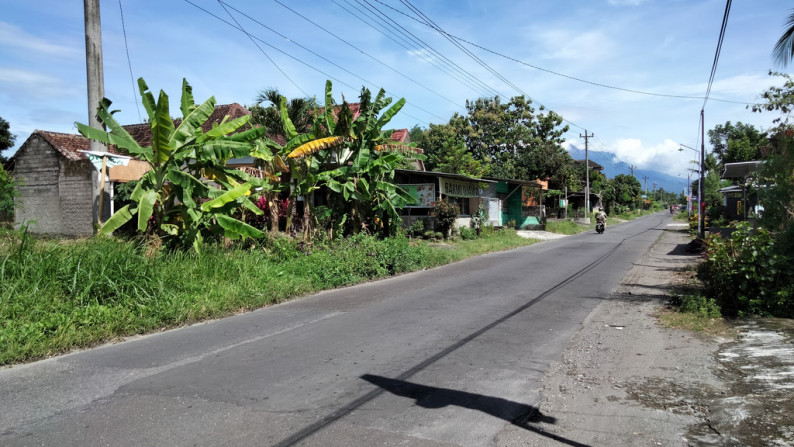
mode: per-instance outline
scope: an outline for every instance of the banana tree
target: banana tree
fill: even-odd
[[[383,127],[402,109],[406,101],[403,97],[381,114],[381,110],[390,105],[393,99],[385,97],[385,92],[382,88],[372,102],[370,90],[363,88],[360,97],[360,116],[350,123],[349,128],[348,146],[344,152],[340,153],[338,167],[326,175],[325,183],[331,190],[341,194],[344,200],[354,199],[351,214],[352,230],[356,231],[367,226],[373,226],[388,234],[390,220],[399,218],[398,209],[410,202],[411,198],[406,191],[394,184],[394,172],[408,157],[407,145],[391,144],[391,131],[384,131]],[[342,106],[336,132],[343,124],[346,128],[345,117],[350,116],[349,107],[345,101]]]
[[[234,211],[243,208],[257,214],[263,213],[247,198],[253,188],[271,189],[270,182],[224,166],[230,158],[248,156],[255,148],[255,142],[264,135],[264,128],[255,128],[237,133],[248,122],[247,116],[232,120],[225,119],[205,132],[202,127],[216,108],[213,96],[199,105],[195,104],[190,85],[183,79],[181,104],[182,119],[175,122],[170,117],[168,96],[161,90],[157,102],[142,77],[138,81],[143,104],[148,116],[152,134],[152,146],[141,147],[113,117],[109,109],[111,102],[104,98],[96,114],[108,129],[108,133],[76,122],[79,132],[87,137],[117,147],[135,157],[148,162],[150,169],[141,178],[131,196],[132,202],[119,210],[100,228],[100,233],[109,234],[137,216],[138,230],[148,237],[172,238],[184,246],[199,250],[205,234],[221,234],[232,239],[263,236],[261,231],[230,216]]]

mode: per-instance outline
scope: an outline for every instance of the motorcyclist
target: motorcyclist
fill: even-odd
[[[606,228],[606,222],[607,216],[605,212],[604,211],[603,207],[599,207],[597,212],[596,213],[595,217],[597,222],[603,222],[604,228]]]

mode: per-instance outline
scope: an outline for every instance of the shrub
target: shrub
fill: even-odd
[[[436,231],[442,233],[443,237],[447,237],[449,235],[460,212],[459,206],[455,203],[447,200],[439,200],[434,204],[435,226]]]
[[[677,295],[672,297],[671,301],[673,305],[677,306],[680,312],[697,314],[703,317],[712,318],[717,318],[721,316],[721,309],[714,298],[708,298],[700,294],[696,294],[694,295],[685,295],[681,296]]]
[[[704,282],[706,295],[715,299],[727,316],[743,316],[748,314],[769,315],[783,317],[794,316],[794,289],[791,285],[794,278],[794,268],[792,264],[792,254],[782,250],[776,239],[765,229],[752,230],[747,223],[739,223],[730,238],[723,238],[718,235],[708,237],[705,255],[706,259],[698,268],[698,276]]]
[[[459,229],[461,238],[464,240],[471,240],[479,238],[477,232],[478,231],[473,228],[464,227],[460,227]]]
[[[406,228],[405,232],[407,236],[412,237],[422,237],[422,236],[426,230],[427,224],[427,219],[419,219],[415,221],[410,225]]]

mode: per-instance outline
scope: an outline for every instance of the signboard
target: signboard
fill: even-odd
[[[567,207],[568,201],[565,199],[560,199],[559,202],[559,206],[560,208],[564,208]]]
[[[415,200],[404,207],[409,208],[426,208],[433,207],[436,199],[435,184],[429,183],[431,184],[401,184],[397,185],[403,189]]]
[[[474,198],[482,196],[480,190],[478,183],[472,182],[467,182],[454,180],[442,177],[439,177],[440,193],[451,197]]]

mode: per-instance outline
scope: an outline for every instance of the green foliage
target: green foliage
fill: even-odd
[[[707,242],[706,259],[698,268],[698,275],[704,283],[706,295],[715,299],[725,314],[731,316],[753,314],[786,317],[794,316],[794,295],[791,285],[794,281],[794,268],[791,250],[783,250],[780,243],[765,229],[752,230],[747,223],[739,223],[730,238],[723,238],[717,235],[710,236]]]
[[[473,241],[449,242],[442,250],[402,237],[383,239],[360,234],[352,238],[312,244],[286,237],[267,235],[252,246],[250,241],[228,247],[206,244],[200,256],[192,252],[170,251],[148,252],[145,246],[120,240],[101,237],[77,241],[34,240],[26,231],[0,232],[0,365],[38,358],[116,338],[179,325],[206,318],[215,318],[275,303],[316,291],[456,261],[469,256],[526,245],[530,242],[509,232],[484,232],[486,237]]]
[[[100,230],[101,234],[109,234],[137,216],[138,231],[152,238],[166,241],[179,248],[199,251],[205,237],[222,235],[232,239],[262,236],[260,231],[229,215],[243,207],[255,213],[262,213],[247,197],[253,187],[268,188],[270,183],[224,165],[230,158],[248,156],[254,148],[254,141],[262,136],[265,130],[261,128],[235,133],[247,123],[248,117],[223,122],[205,133],[202,126],[215,110],[215,99],[211,98],[199,105],[195,104],[190,85],[184,79],[180,104],[183,119],[175,123],[170,117],[168,96],[161,90],[157,102],[141,77],[138,82],[143,103],[149,117],[152,135],[152,146],[142,148],[113,117],[109,108],[111,101],[104,99],[97,111],[97,116],[111,131],[106,132],[77,123],[78,130],[86,137],[109,144],[114,144],[131,155],[147,161],[151,168],[139,181],[130,196],[132,203],[123,207],[108,220]]]
[[[471,215],[471,226],[475,231],[476,235],[479,237],[481,234],[483,227],[487,224],[488,220],[488,212],[484,203],[481,202],[478,207],[477,211]]]
[[[674,295],[671,300],[671,304],[677,307],[680,312],[695,314],[704,318],[717,318],[721,317],[721,310],[715,299],[706,297],[701,294],[691,294],[687,295]]]
[[[478,232],[473,228],[464,227],[460,227],[459,229],[461,238],[464,240],[473,240],[478,238]]]
[[[13,147],[15,142],[16,136],[10,132],[10,124],[4,119],[0,116],[0,154],[4,150]],[[3,159],[0,159],[0,164],[2,164]]]
[[[3,167],[0,163],[0,222],[7,221],[13,221],[14,211],[14,198],[19,196],[18,185]]]
[[[443,237],[445,238],[449,236],[457,218],[460,212],[459,206],[454,202],[447,200],[439,200],[434,203],[433,214],[435,218],[435,227],[436,231],[442,233]]]
[[[767,133],[761,131],[752,125],[738,122],[735,125],[728,121],[723,125],[716,125],[713,129],[708,131],[709,140],[712,146],[712,152],[718,157],[720,164],[753,160],[760,159],[759,147],[767,145],[768,143]]]
[[[416,238],[417,237],[422,237],[428,227],[428,223],[426,219],[418,219],[406,228],[405,232],[407,236]]]

